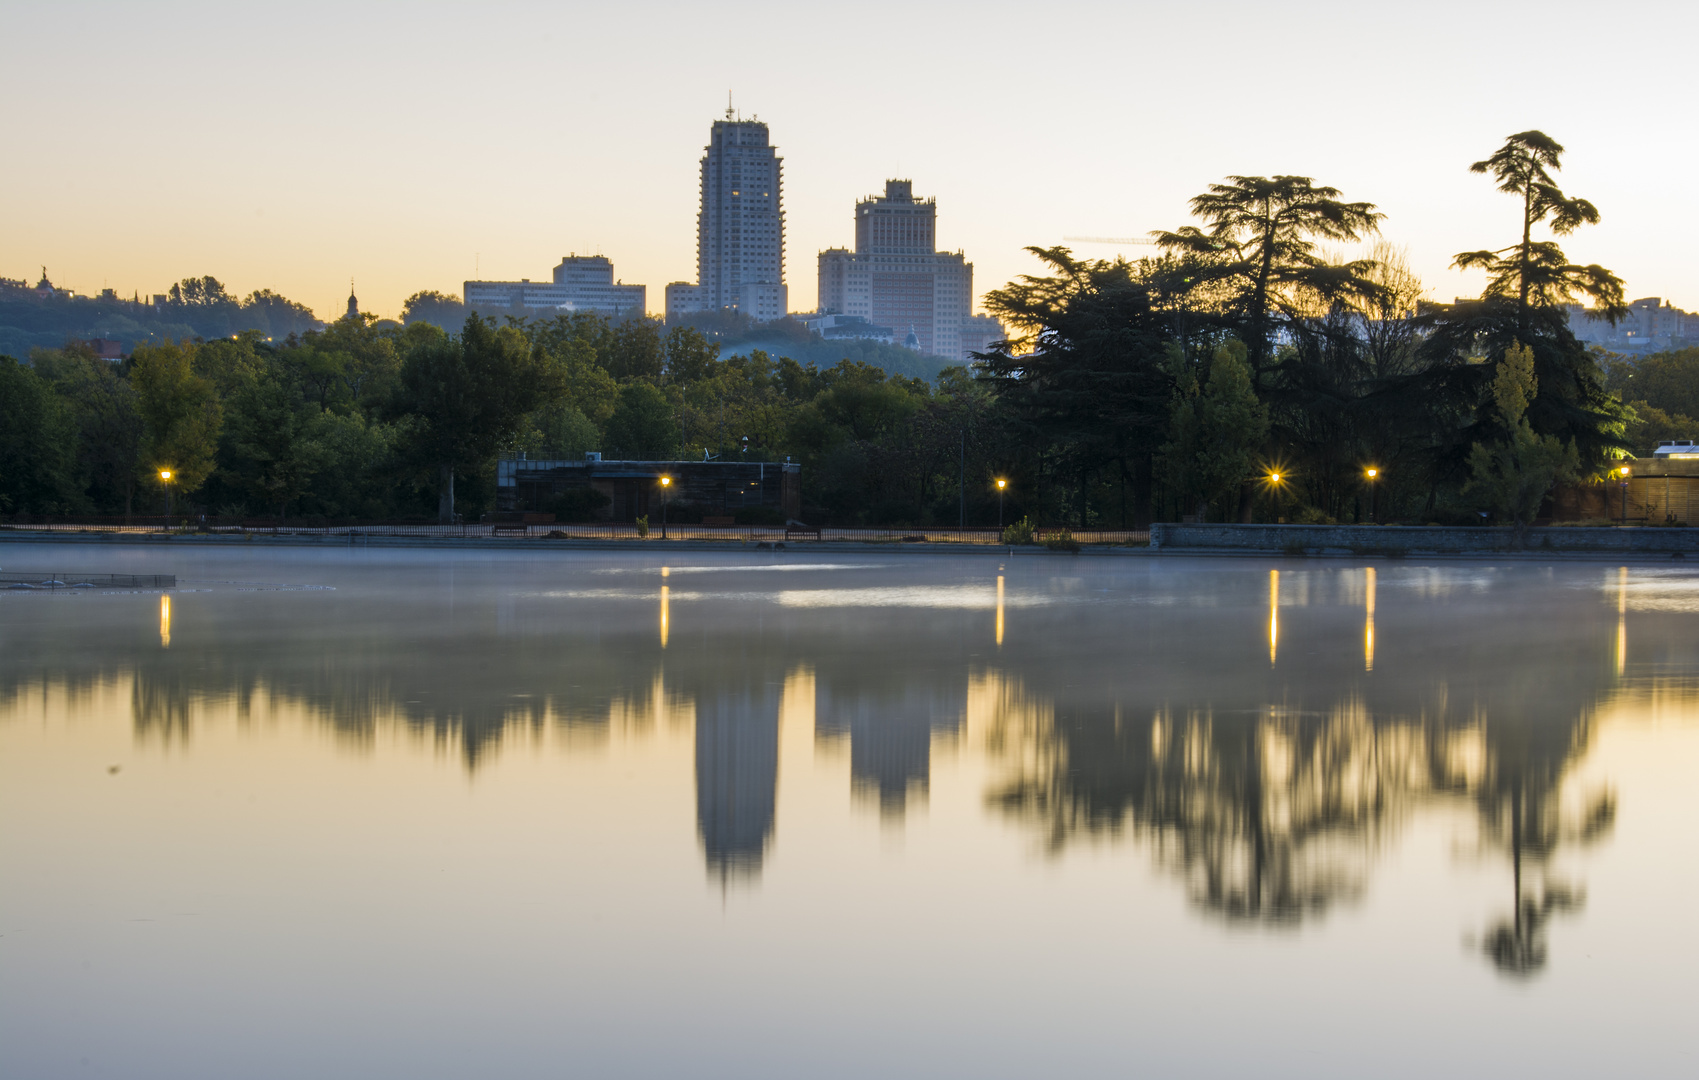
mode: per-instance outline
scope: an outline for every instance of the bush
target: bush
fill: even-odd
[[[637,534],[641,538],[646,538],[649,534],[649,526],[647,515],[636,518],[635,522]]]
[[[1008,545],[1026,545],[1035,543],[1035,531],[1033,523],[1030,517],[1024,517],[1003,529],[1001,542]]]
[[[1043,542],[1045,547],[1053,551],[1065,551],[1078,554],[1082,547],[1067,529],[1062,529],[1044,538]]]

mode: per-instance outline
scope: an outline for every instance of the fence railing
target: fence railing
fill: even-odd
[[[856,542],[876,544],[957,543],[994,546],[1001,543],[1001,531],[994,527],[788,528],[784,526],[673,524],[650,523],[645,537],[633,523],[547,524],[489,523],[445,525],[413,523],[351,522],[300,524],[259,519],[147,520],[132,517],[129,521],[82,518],[7,519],[0,529],[61,532],[250,534],[337,537],[356,543],[365,538],[378,537],[458,539],[483,538],[528,541],[614,540],[635,542],[668,540],[734,543],[769,543]],[[1149,530],[1071,530],[1070,535],[1080,544],[1148,544]],[[1040,539],[1057,531],[1039,529]]]

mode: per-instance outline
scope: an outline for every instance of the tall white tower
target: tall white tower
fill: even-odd
[[[710,142],[701,161],[701,198],[698,225],[698,285],[694,300],[705,311],[731,307],[764,322],[787,315],[788,299],[784,274],[784,219],[782,207],[782,160],[770,144],[767,124],[735,117],[729,107],[725,119],[713,123]]]

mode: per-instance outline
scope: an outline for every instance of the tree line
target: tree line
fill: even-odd
[[[926,525],[1028,517],[1046,525],[1133,527],[1153,520],[1420,521],[1530,521],[1555,483],[1601,475],[1614,459],[1691,422],[1691,362],[1674,356],[1629,363],[1587,350],[1570,329],[1565,305],[1583,299],[1604,319],[1625,313],[1621,280],[1603,267],[1569,264],[1555,238],[1599,219],[1599,210],[1557,185],[1563,147],[1530,130],[1471,167],[1516,200],[1503,247],[1458,254],[1455,265],[1486,270],[1489,284],[1478,300],[1432,304],[1396,249],[1376,241],[1382,213],[1306,176],[1232,176],[1191,201],[1195,223],[1155,235],[1161,254],[1134,262],[1077,259],[1067,248],[1029,248],[1045,267],[987,295],[986,307],[1010,328],[1009,341],[932,379],[887,371],[836,342],[837,363],[822,362],[822,344],[768,328],[769,348],[731,349],[756,331],[578,314],[474,313],[442,294],[415,294],[404,325],[362,315],[278,338],[258,331],[139,344],[121,365],[99,360],[77,346],[31,350],[28,364],[0,360],[0,513],[157,513],[165,467],[179,507],[227,515],[350,519],[475,516],[493,505],[494,459],[501,453],[794,460],[803,464],[805,518],[817,523]],[[229,304],[211,278],[185,281],[173,304]],[[567,518],[591,508],[560,505]]]

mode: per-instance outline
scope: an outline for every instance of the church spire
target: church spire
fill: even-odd
[[[351,276],[350,283],[350,295],[348,299],[346,317],[350,319],[358,319],[360,314],[358,302],[354,290],[354,280]]]

